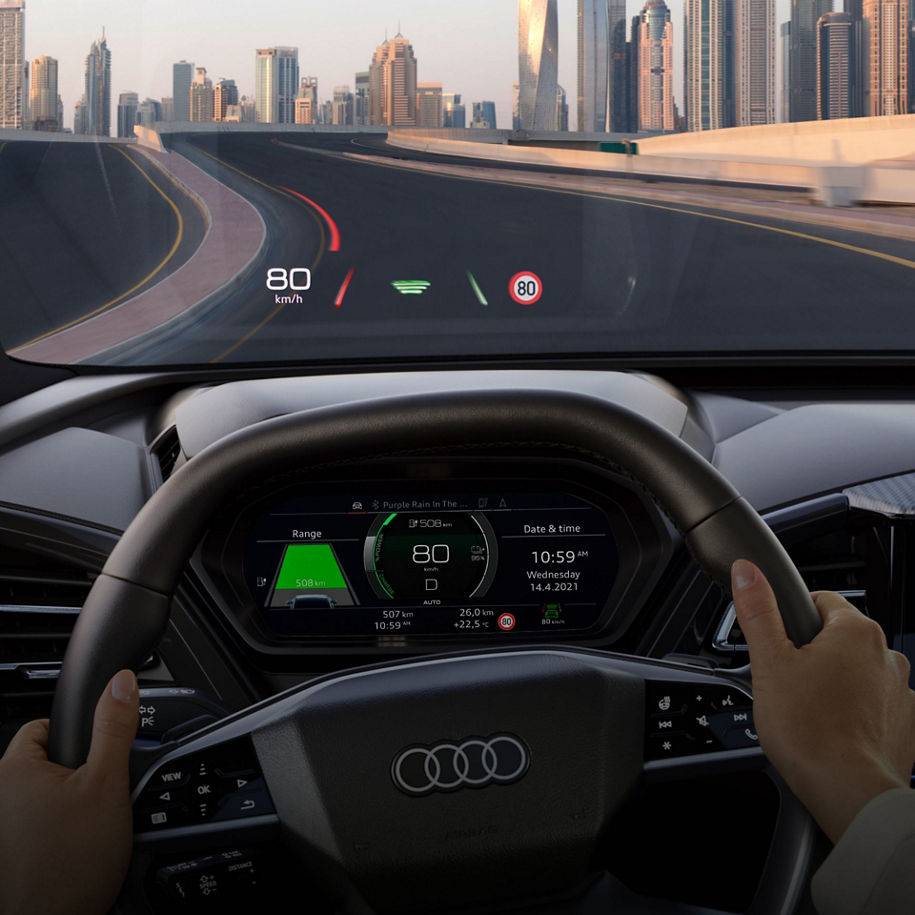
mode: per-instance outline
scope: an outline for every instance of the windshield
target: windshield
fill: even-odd
[[[883,14],[881,1],[834,10],[829,0],[504,0],[300,3],[266,0],[249,9],[199,2],[0,0],[0,343],[15,358],[34,362],[131,366],[308,363],[346,360],[539,355],[679,355],[900,352],[913,349],[915,142],[908,20]]]

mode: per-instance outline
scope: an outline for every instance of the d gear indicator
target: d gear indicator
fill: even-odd
[[[376,595],[384,600],[416,600],[461,601],[484,596],[492,583],[497,565],[495,535],[487,519],[480,513],[448,512],[427,514],[397,513],[378,517],[369,532],[364,549],[365,572]]]

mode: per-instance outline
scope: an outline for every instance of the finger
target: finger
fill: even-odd
[[[47,719],[43,719],[30,722],[22,726],[11,741],[4,755],[9,758],[14,756],[22,759],[39,760],[47,760],[47,745],[49,723]]]
[[[128,766],[129,756],[138,725],[138,689],[135,674],[129,670],[123,670],[114,676],[107,686],[97,704],[94,718],[92,739],[86,765],[87,774],[92,778],[110,783],[115,791],[122,783],[125,791],[129,783]]]
[[[772,588],[759,568],[747,560],[739,560],[732,565],[732,590],[737,618],[748,645],[751,658],[751,665],[759,669],[771,665],[788,649],[794,647],[786,635],[784,624]]]
[[[828,591],[819,591],[812,594],[813,601],[822,618],[825,626],[830,620],[838,619],[844,617],[865,618],[863,614],[840,593]]]

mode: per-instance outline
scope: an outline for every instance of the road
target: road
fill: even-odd
[[[874,349],[895,349],[915,331],[910,298],[915,270],[915,244],[848,231],[738,215],[671,202],[637,200],[586,191],[517,185],[508,180],[477,180],[406,169],[402,156],[435,162],[431,157],[386,148],[377,136],[232,134],[176,137],[172,147],[249,199],[262,213],[269,232],[263,263],[243,286],[177,336],[151,339],[130,356],[135,363],[172,364],[285,362],[291,364],[449,356],[507,356],[536,353],[651,353]],[[542,281],[543,295],[535,304],[518,304],[509,294],[510,279],[521,271],[534,271]],[[312,272],[311,288],[297,292],[268,290],[267,278],[306,268]],[[424,293],[404,295],[393,283],[423,281]],[[294,275],[303,286],[305,272]]]
[[[197,206],[134,151],[116,145],[10,142],[0,146],[0,274],[3,278],[0,338],[8,350],[107,309],[172,274],[195,252],[207,227]]]

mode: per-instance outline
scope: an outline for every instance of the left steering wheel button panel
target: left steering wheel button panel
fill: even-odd
[[[155,770],[136,801],[135,832],[155,832],[215,819],[221,822],[258,816],[275,812],[250,742],[244,739],[168,762]]]

